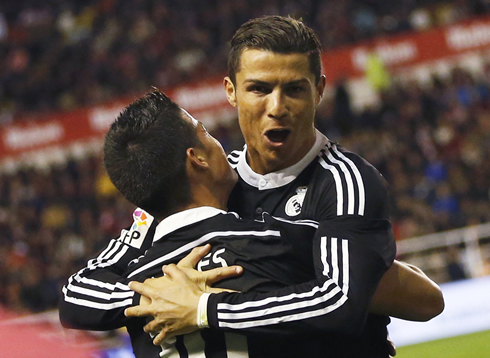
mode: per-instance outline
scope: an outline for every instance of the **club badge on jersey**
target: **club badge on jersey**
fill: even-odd
[[[302,209],[302,207],[307,190],[307,187],[303,186],[302,187],[298,187],[296,190],[296,194],[291,197],[287,202],[285,208],[285,213],[289,216],[296,216],[300,214]]]
[[[144,211],[138,208],[133,213],[133,217],[134,221],[132,226],[131,226],[130,230],[123,230],[120,235],[119,240],[135,248],[140,249],[144,241],[150,227],[153,221],[153,216],[149,215]]]

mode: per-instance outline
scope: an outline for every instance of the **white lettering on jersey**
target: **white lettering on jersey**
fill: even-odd
[[[305,196],[307,191],[307,187],[299,187],[295,190],[297,194],[291,197],[287,202],[285,208],[285,213],[289,216],[296,216],[300,214]]]
[[[210,253],[203,257],[199,263],[197,265],[197,269],[198,271],[202,271],[203,267],[210,265],[210,257],[214,264],[219,265],[222,267],[227,267],[229,266],[224,258],[220,257],[221,254],[225,252],[225,248],[223,248],[214,252],[214,254]]]
[[[144,241],[153,220],[153,217],[149,215],[144,211],[140,209],[136,209],[133,213],[134,222],[130,230],[123,230],[118,240],[138,249],[140,249]]]

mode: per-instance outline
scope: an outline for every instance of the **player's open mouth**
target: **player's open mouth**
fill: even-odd
[[[274,129],[266,132],[265,134],[269,141],[273,143],[281,143],[285,142],[291,133],[291,131],[287,129]]]

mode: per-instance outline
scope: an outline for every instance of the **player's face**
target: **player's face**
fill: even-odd
[[[283,54],[262,50],[251,49],[242,51],[239,71],[236,75],[236,81],[234,85],[229,78],[225,78],[225,87],[229,102],[237,107],[240,127],[247,145],[247,158],[252,169],[257,173],[262,174],[286,168],[296,163],[311,149],[315,140],[314,121],[315,107],[320,101],[324,88],[324,77],[315,85],[315,75],[311,72],[307,54],[296,53],[288,54]]]
[[[227,160],[226,155],[219,141],[209,134],[203,124],[194,118],[184,110],[182,110],[182,117],[186,120],[191,122],[196,128],[198,138],[205,148],[210,169],[214,180],[217,185],[224,185],[231,191],[237,180],[237,174],[230,166]]]

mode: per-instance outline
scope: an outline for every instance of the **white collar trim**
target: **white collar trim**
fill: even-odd
[[[153,243],[159,240],[170,233],[179,229],[207,219],[220,214],[226,214],[226,212],[222,210],[212,207],[207,206],[203,206],[182,211],[171,215],[162,220],[156,227]]]
[[[240,155],[237,167],[238,175],[248,184],[261,190],[277,188],[288,184],[294,180],[315,158],[323,147],[329,143],[329,139],[317,130],[316,130],[316,136],[315,143],[306,155],[298,162],[290,167],[263,175],[258,174],[253,171],[248,164],[246,158],[246,146]]]

